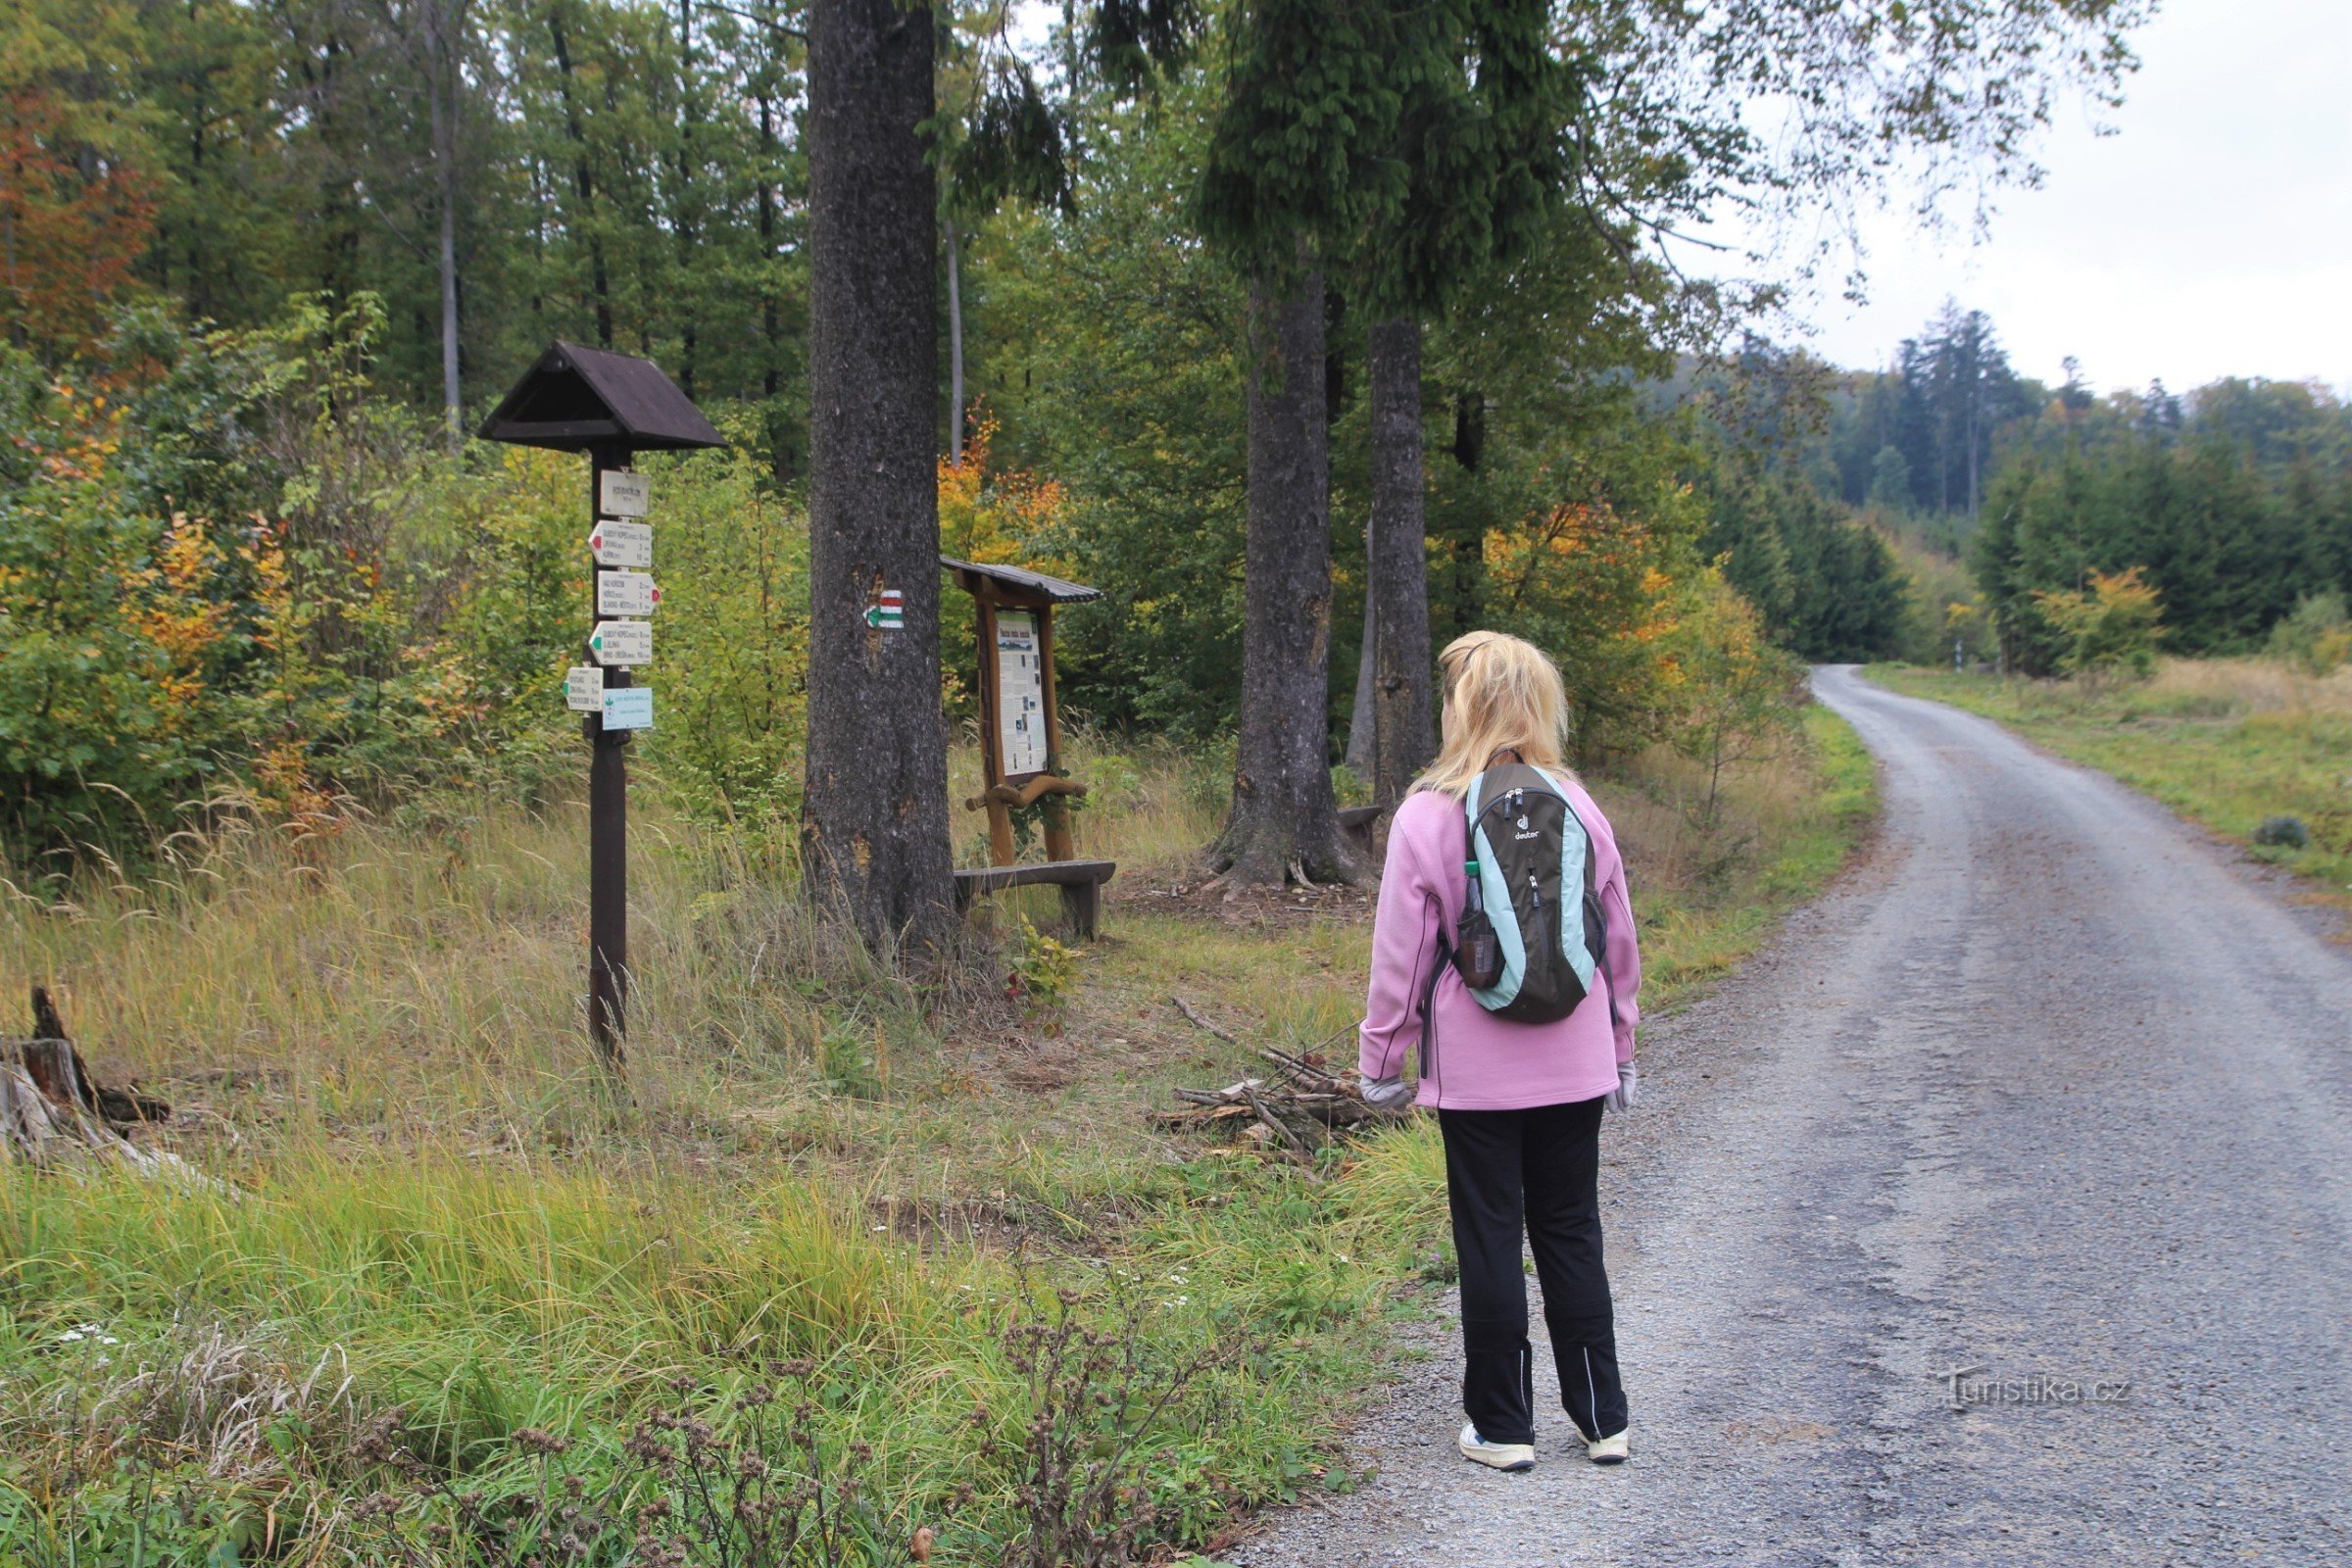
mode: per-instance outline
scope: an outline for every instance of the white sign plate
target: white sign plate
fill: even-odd
[[[1001,765],[1005,778],[1044,771],[1047,754],[1043,708],[1044,686],[1037,626],[1033,612],[1001,610],[996,617]]]
[[[647,516],[650,505],[650,480],[648,476],[623,470],[600,470],[599,511],[606,515],[638,518]]]
[[[649,617],[660,601],[660,594],[651,575],[647,572],[624,570],[603,570],[596,573],[597,612],[600,616]]]
[[[654,727],[653,692],[650,688],[632,687],[606,691],[603,695],[603,726],[607,731],[650,729]]]
[[[576,711],[602,712],[604,704],[604,671],[602,666],[592,664],[568,667],[565,679],[566,708]]]
[[[601,565],[645,570],[651,568],[653,530],[650,523],[601,520],[587,541],[594,560]]]
[[[651,623],[641,620],[617,619],[597,621],[589,640],[591,656],[598,664],[607,667],[640,667],[650,665],[653,658],[653,639]]]

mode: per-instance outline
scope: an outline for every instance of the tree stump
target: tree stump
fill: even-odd
[[[137,1148],[123,1133],[133,1125],[167,1119],[170,1106],[138,1093],[97,1084],[86,1069],[44,988],[32,989],[33,1036],[25,1038],[0,1037],[0,1162],[25,1161],[37,1166],[53,1166],[65,1160],[91,1157],[117,1161],[149,1175],[186,1169],[174,1156]]]

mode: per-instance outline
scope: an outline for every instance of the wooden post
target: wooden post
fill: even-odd
[[[606,543],[595,542],[595,523],[604,514],[604,474],[628,469],[637,451],[697,451],[725,445],[722,436],[653,361],[557,340],[514,386],[478,429],[483,440],[588,455],[592,554],[631,564],[609,569],[634,572],[651,566],[639,546],[650,536],[636,528]],[[582,734],[589,747],[590,895],[588,1022],[594,1051],[605,1067],[621,1067],[628,983],[625,753],[629,726],[651,722],[650,693],[619,714],[613,732],[606,733],[605,706],[583,689],[566,697],[583,708]],[[592,688],[600,692],[626,691],[634,685],[629,667],[604,667],[593,629],[584,640],[584,662],[599,671]],[[631,582],[626,596],[616,596],[617,621],[631,628],[613,635],[634,641],[651,633],[633,624],[646,611],[650,583]],[[602,620],[602,586],[608,569],[600,560],[591,570],[590,627]],[[629,650],[612,648],[616,660]]]
[[[1065,778],[1055,689],[1053,607],[1049,602],[1035,608],[1043,693],[1043,714],[1046,730],[1046,771],[1057,778]],[[1067,798],[1057,794],[1045,797],[1043,810],[1047,858],[1052,860],[1069,860],[1077,858]],[[1068,903],[1069,890],[1064,890],[1064,902]]]
[[[589,1023],[592,1043],[602,1064],[617,1072],[624,1064],[625,1009],[628,975],[627,923],[625,730],[606,734],[601,712],[583,717],[583,732],[590,745],[589,797],[590,878],[589,949]],[[591,449],[590,487],[592,531],[601,510],[601,478],[603,471],[627,467],[634,456],[629,446],[602,441]],[[613,667],[604,674],[608,690],[631,685],[631,670]],[[607,569],[599,565],[591,575],[590,624],[597,619],[596,575]]]

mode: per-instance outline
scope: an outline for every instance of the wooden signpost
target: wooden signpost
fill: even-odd
[[[515,385],[477,432],[484,439],[590,455],[588,546],[596,578],[587,610],[596,617],[583,642],[587,662],[566,673],[566,707],[582,712],[582,732],[590,747],[589,793],[590,882],[588,1024],[599,1058],[616,1070],[622,1062],[628,970],[626,907],[626,775],[623,750],[632,732],[654,724],[653,692],[634,685],[634,672],[653,663],[652,614],[660,597],[653,576],[652,486],[630,466],[639,451],[707,449],[724,444],[717,432],[668,377],[651,361],[558,341]]]
[[[1066,916],[1081,935],[1093,937],[1099,926],[1100,886],[1115,872],[1115,862],[1078,859],[1067,801],[1087,789],[1063,776],[1062,747],[1053,666],[1053,614],[1056,606],[1100,599],[1099,590],[1018,567],[942,558],[942,564],[974,599],[977,614],[977,685],[982,712],[983,792],[965,802],[966,808],[987,810],[992,867],[956,871],[958,904],[982,892],[1019,885],[1058,885]],[[1017,864],[1012,812],[1043,802],[1045,863]]]

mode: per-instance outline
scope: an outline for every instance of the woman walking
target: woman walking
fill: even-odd
[[[1460,1274],[1466,1415],[1458,1446],[1465,1458],[1507,1471],[1534,1464],[1533,1369],[1521,1253],[1523,1234],[1534,1255],[1564,1403],[1595,1463],[1626,1459],[1628,1412],[1618,1368],[1596,1197],[1598,1132],[1603,1106],[1622,1111],[1635,1098],[1634,1037],[1641,965],[1621,858],[1605,817],[1562,762],[1568,710],[1560,674],[1544,652],[1516,637],[1479,631],[1453,641],[1439,658],[1444,686],[1441,753],[1395,813],[1377,909],[1367,1011],[1360,1032],[1360,1073],[1375,1103],[1402,1103],[1406,1056],[1417,1056],[1417,1103],[1437,1110],[1446,1147],[1449,1204]]]

